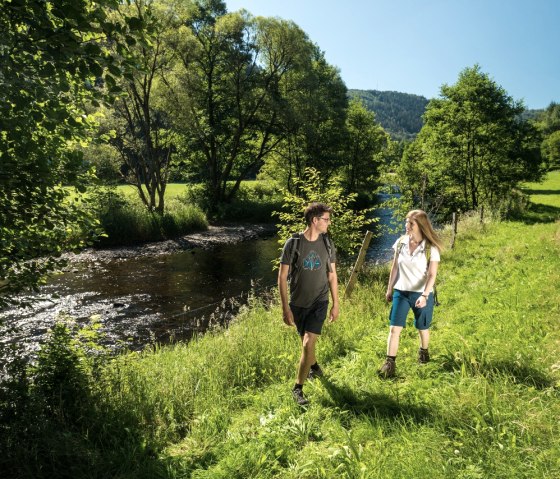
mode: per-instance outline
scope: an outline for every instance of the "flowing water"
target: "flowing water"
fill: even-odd
[[[230,319],[249,294],[262,295],[276,283],[277,271],[273,271],[273,260],[279,256],[277,237],[271,237],[234,244],[225,244],[207,250],[198,249],[158,256],[140,256],[103,262],[96,261],[73,264],[70,270],[52,278],[36,297],[38,301],[28,308],[13,308],[0,312],[0,343],[17,343],[29,353],[37,349],[56,320],[65,317],[72,317],[80,324],[87,324],[92,317],[99,321],[104,337],[104,343],[113,348],[139,348],[151,343],[187,339],[195,332],[205,330],[213,322],[222,324]],[[391,246],[397,235],[385,235],[373,239],[366,257],[369,262],[387,261],[391,255]],[[387,224],[391,216],[390,210],[377,210],[381,224]]]

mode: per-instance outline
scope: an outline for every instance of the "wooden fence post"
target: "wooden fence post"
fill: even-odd
[[[457,232],[458,215],[455,211],[452,215],[452,234],[450,248],[453,250]]]
[[[366,253],[373,234],[371,231],[367,231],[364,239],[357,259],[345,289],[344,299],[349,298],[351,294],[357,279],[358,272],[359,272],[364,262]]]

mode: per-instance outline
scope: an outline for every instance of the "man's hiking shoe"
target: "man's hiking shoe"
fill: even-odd
[[[388,358],[387,358],[383,365],[381,367],[378,373],[381,378],[386,379],[391,378],[395,376],[396,367],[395,360]]]
[[[303,406],[307,405],[309,402],[305,397],[301,388],[296,388],[292,389],[292,395],[294,399],[298,405]]]
[[[317,363],[316,365],[312,366],[310,370],[308,375],[308,379],[311,380],[325,376],[321,368]]]
[[[418,362],[421,364],[425,364],[429,362],[430,360],[430,356],[428,350],[428,349],[419,348],[418,358]]]

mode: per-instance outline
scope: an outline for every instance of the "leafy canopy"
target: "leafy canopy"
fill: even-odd
[[[15,293],[27,288],[37,288],[46,274],[61,264],[56,258],[62,250],[83,246],[85,240],[76,231],[96,232],[97,225],[80,196],[92,173],[84,169],[79,147],[87,142],[94,121],[87,113],[87,105],[108,100],[120,91],[115,79],[122,75],[128,61],[128,44],[135,41],[133,35],[141,26],[140,18],[118,16],[119,0],[23,0],[11,1],[1,0],[0,5],[0,88],[2,92],[0,102],[0,306],[9,301]]]
[[[406,150],[399,172],[398,183],[406,198],[415,206],[420,206],[446,217],[453,211],[464,211],[475,210],[485,205],[496,211],[506,209],[513,188],[523,181],[537,181],[544,173],[544,164],[540,155],[540,137],[537,130],[528,122],[521,119],[521,114],[524,110],[523,103],[515,101],[476,65],[462,71],[456,84],[441,86],[441,97],[429,102],[424,119],[425,123],[416,141],[417,145]]]

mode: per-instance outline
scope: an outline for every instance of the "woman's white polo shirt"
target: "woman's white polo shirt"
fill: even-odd
[[[424,292],[427,276],[426,240],[424,239],[411,255],[409,248],[409,234],[397,239],[392,248],[396,251],[401,241],[404,242],[397,259],[398,261],[398,275],[394,288],[401,291]],[[440,253],[438,248],[434,244],[430,248],[430,261],[440,262]]]

